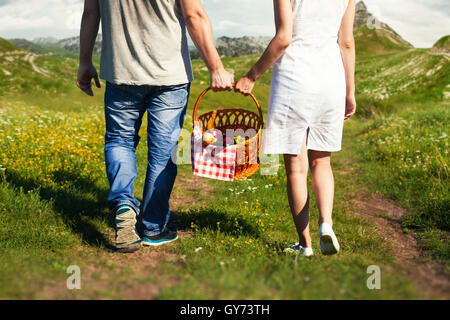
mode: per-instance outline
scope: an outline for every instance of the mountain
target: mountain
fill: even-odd
[[[357,54],[379,54],[414,48],[411,44],[400,36],[395,30],[385,23],[378,20],[373,14],[368,11],[367,7],[363,1],[359,1],[356,6],[356,11],[354,28],[355,28],[354,32]]]
[[[51,37],[38,37],[40,38],[36,38],[31,41],[32,42],[38,45],[43,45],[56,44],[59,40],[57,38]]]
[[[59,47],[65,50],[75,53],[79,54],[80,44],[80,40],[79,36],[75,36],[77,37],[73,37],[60,40],[55,44],[59,46]],[[101,51],[102,43],[102,35],[98,34],[95,44],[93,54],[96,55],[100,55]]]
[[[43,46],[32,42],[25,39],[8,39],[8,41],[17,47],[37,54],[47,54],[51,52],[52,51]]]
[[[450,35],[447,35],[438,40],[433,46],[432,50],[430,50],[434,53],[437,53],[450,55]]]
[[[356,49],[358,54],[378,54],[391,52],[413,48],[411,44],[405,40],[393,29],[387,24],[378,20],[373,14],[369,12],[364,2],[361,1],[356,4],[355,29],[355,35]],[[272,38],[270,37],[243,37],[237,38],[221,37],[216,40],[216,46],[221,56],[227,56],[234,57],[242,55],[261,54],[266,48]],[[195,51],[191,51],[193,58],[198,58],[198,55]]]
[[[39,38],[39,41],[33,42],[36,40],[29,41],[29,40],[18,38],[20,39],[8,39],[8,41],[17,47],[35,54],[42,55],[54,55],[66,57],[76,57],[78,54],[78,52],[72,52],[65,49],[59,44],[60,39],[56,42],[52,41],[53,38]]]
[[[221,37],[217,38],[216,42],[216,46],[218,51],[221,56],[229,56],[234,57],[242,55],[258,54],[264,51],[272,39],[271,37],[253,37],[245,36],[237,38]]]
[[[44,37],[33,39],[31,42],[23,39],[12,39],[11,41],[16,44],[20,47],[33,52],[38,53],[42,53],[37,51],[41,50],[41,51],[45,52],[52,52],[64,55],[68,55],[72,54],[78,55],[80,47],[80,40],[79,36],[72,37],[63,39],[58,39],[51,37]],[[101,51],[102,40],[102,36],[100,33],[97,37],[93,52],[94,56],[96,55],[100,55]]]
[[[355,28],[354,35],[355,33],[356,50],[358,55],[379,54],[394,52],[414,48],[411,44],[402,38],[397,32],[384,22],[380,22],[373,14],[369,12],[364,2],[361,1],[356,4]],[[80,46],[80,41],[78,36],[59,40],[52,37],[43,37],[34,39],[31,42],[23,39],[13,39],[10,41],[19,47],[39,54],[53,52],[62,55],[78,55]],[[261,54],[266,48],[273,37],[255,37],[245,36],[240,38],[221,37],[217,38],[216,43],[217,50],[221,56],[225,56],[234,57],[244,55]],[[100,55],[101,51],[102,35],[99,33],[94,48],[94,55]],[[192,58],[197,59],[201,57],[195,48],[190,48]]]

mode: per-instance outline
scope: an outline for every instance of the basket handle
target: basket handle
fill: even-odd
[[[197,121],[198,121],[197,114],[198,107],[200,103],[200,102],[206,93],[210,90],[211,90],[211,87],[208,87],[201,93],[196,102],[194,107],[193,116],[193,120],[194,126]],[[257,107],[259,113],[260,121],[260,130],[263,126],[263,115],[261,107],[257,99],[253,94],[254,93],[250,93],[249,95],[253,100]],[[231,86],[235,87],[235,83]]]

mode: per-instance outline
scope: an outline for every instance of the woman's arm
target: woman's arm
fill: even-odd
[[[274,9],[276,29],[276,34],[259,60],[246,75],[238,80],[235,87],[235,91],[237,91],[247,95],[252,92],[254,86],[257,79],[266,72],[285,51],[290,44],[292,38],[293,22],[293,15],[291,1],[289,0],[274,0]]]
[[[356,0],[351,0],[344,15],[339,32],[338,38],[342,59],[344,65],[346,81],[346,104],[345,121],[349,119],[354,115],[356,111],[355,88],[355,43],[353,33],[353,29],[355,13],[355,7]]]

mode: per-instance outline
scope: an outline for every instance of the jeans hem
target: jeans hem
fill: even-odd
[[[154,232],[143,232],[144,236],[149,237],[154,236],[156,236],[162,233],[158,231],[159,232],[152,231]]]
[[[115,212],[120,206],[125,205],[129,205],[135,212],[138,217],[139,213],[139,208],[136,208],[136,207],[132,202],[128,201],[123,201],[121,202],[120,202],[116,205],[113,207],[112,211]]]

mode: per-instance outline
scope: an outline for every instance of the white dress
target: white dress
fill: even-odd
[[[294,21],[292,42],[280,59],[274,64],[271,85],[267,126],[264,136],[263,149],[264,154],[299,154],[305,134],[307,134],[307,149],[332,152],[341,150],[341,143],[345,112],[346,85],[344,68],[339,46],[337,42],[341,22],[350,0],[291,0],[293,9]]]

